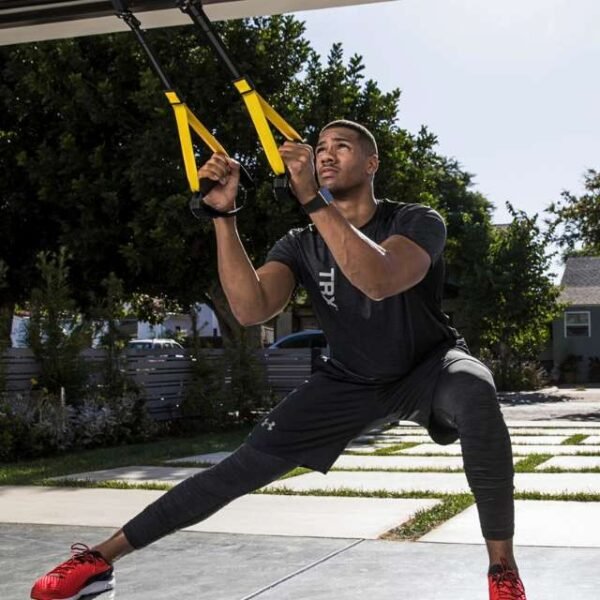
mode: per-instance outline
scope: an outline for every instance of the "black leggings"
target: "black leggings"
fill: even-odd
[[[512,538],[514,532],[513,467],[510,439],[498,405],[492,376],[482,364],[472,358],[453,362],[440,374],[433,398],[432,417],[437,429],[457,430],[460,438],[467,479],[476,499],[483,536],[489,540],[500,540]],[[156,500],[124,526],[123,531],[133,548],[141,548],[168,534],[206,519],[233,500],[272,482],[296,467],[298,463],[259,451],[246,443],[220,463],[187,479]]]
[[[460,440],[466,477],[476,500],[483,537],[488,540],[502,540],[512,538],[514,534],[514,517],[513,486],[514,472],[510,437],[499,407],[492,375],[484,365],[475,359],[466,359],[452,363],[440,374],[434,395],[432,410],[432,418],[439,426],[457,431]]]
[[[277,479],[297,466],[291,462],[257,450],[248,444],[243,444],[231,455],[216,465],[189,478],[180,483],[147,507],[123,527],[123,531],[130,544],[137,549],[145,546],[179,529],[190,526],[207,518],[235,499],[253,491]]]

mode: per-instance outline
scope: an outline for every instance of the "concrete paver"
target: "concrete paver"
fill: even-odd
[[[97,600],[158,600],[179,600],[187,598],[210,598],[214,600],[236,600],[249,597],[254,593],[319,561],[333,553],[342,551],[356,541],[347,539],[309,538],[296,538],[179,532],[160,540],[148,548],[133,554],[118,562],[116,568],[116,591],[96,596]],[[77,541],[92,545],[114,533],[113,529],[24,525],[0,525],[0,557],[13,557],[10,562],[14,569],[5,569],[0,580],[0,597],[4,600],[23,600],[28,597],[33,580],[69,556],[69,545]]]
[[[382,470],[397,469],[415,470],[422,469],[438,469],[442,470],[455,469],[463,469],[463,463],[462,457],[418,457],[393,455],[381,456],[361,456],[341,455],[333,465],[332,469],[378,469]]]
[[[369,491],[385,490],[392,492],[400,492],[431,491],[441,493],[461,493],[470,491],[464,473],[438,473],[424,472],[420,473],[408,472],[334,472],[325,475],[318,473],[311,473],[269,484],[267,488],[272,490],[285,489],[300,491],[323,489],[328,490],[347,489]],[[519,492],[527,491],[545,493],[583,493],[600,494],[600,473],[581,474],[573,473],[517,473],[515,477],[515,489]]]
[[[589,435],[594,433],[595,429],[589,430],[591,429],[583,427],[577,428],[531,428],[527,427],[523,428],[513,427],[509,427],[509,432],[511,436],[528,435],[560,435],[569,436],[579,434]]]
[[[190,463],[205,463],[216,464],[220,462],[231,455],[233,452],[216,452],[214,453],[203,454],[197,455],[193,455],[171,460],[165,462],[165,464]]]
[[[575,445],[525,445],[516,444],[513,438],[512,443],[513,454],[525,456],[532,454],[539,454],[573,455],[585,453],[590,454],[600,454],[600,445],[593,446]],[[432,443],[422,444],[408,449],[397,452],[398,455],[419,455],[426,454],[458,456],[462,454],[460,445],[454,444],[442,446]]]
[[[509,428],[531,428],[575,428],[585,430],[590,430],[596,433],[600,428],[600,421],[561,419],[542,419],[538,420],[530,419],[517,419],[506,417],[506,413],[518,408],[523,410],[523,407],[503,407],[503,412],[505,415],[505,420]],[[539,406],[527,407],[528,412],[537,413],[541,412]],[[595,404],[594,407],[600,410],[600,404]]]
[[[384,542],[366,541],[336,556],[322,565],[267,591],[259,596],[260,600],[352,600],[367,598],[374,600],[397,600],[402,597],[418,600],[483,600],[488,598],[486,574],[487,566],[483,547],[434,544],[410,544],[396,543],[386,546]],[[562,600],[566,598],[581,600],[598,600],[597,571],[598,550],[583,549],[517,548],[516,552],[529,600]]]
[[[560,444],[570,436],[567,435],[518,435],[513,437],[513,443],[516,443],[524,445],[549,445]],[[419,436],[414,436],[401,436],[397,443],[408,442],[424,442],[423,438]],[[456,446],[460,444],[455,441]]]
[[[417,511],[431,508],[440,502],[433,499],[402,499],[281,496],[255,494],[239,498],[208,519],[185,529],[190,531],[295,536],[374,539],[411,518]],[[0,488],[0,519],[6,523],[34,523],[50,525],[79,525],[120,527],[164,492],[151,490],[133,490],[54,488],[16,486]]]
[[[395,543],[384,541],[372,541],[217,534],[181,532],[162,539],[151,546],[124,558],[116,564],[117,592],[98,595],[96,600],[155,600],[180,600],[184,598],[209,598],[215,600],[351,600],[366,598],[373,600],[397,600],[406,596],[417,600],[482,600],[487,597],[485,573],[487,566],[485,552],[480,545],[458,545],[435,543]],[[10,556],[12,568],[4,570],[0,585],[1,600],[22,600],[27,597],[33,580],[66,557],[70,543],[80,541],[91,545],[111,534],[111,529],[15,525],[0,525],[0,557]],[[600,553],[597,549],[517,547],[516,554],[530,600],[598,600],[598,563]]]
[[[350,452],[362,454],[370,454],[377,450],[389,448],[396,444],[383,443],[385,444],[378,443],[367,445],[361,445],[351,443],[345,450],[346,452]]]
[[[583,445],[592,445],[597,444],[595,445],[600,445],[600,435],[591,435],[581,442],[579,442]]]
[[[515,519],[516,525],[515,544],[520,545],[552,547],[577,547],[600,548],[600,502],[525,501],[521,500],[515,502]],[[457,544],[474,544],[483,543],[475,506],[474,505],[422,537],[419,542],[435,542]]]
[[[549,468],[560,468],[568,470],[577,470],[595,468],[600,468],[600,456],[555,456],[536,467],[536,470],[543,470]]]
[[[157,466],[132,466],[126,467],[73,474],[56,478],[63,480],[98,481],[121,481],[134,484],[137,483],[170,483],[175,484],[197,473],[202,472],[205,468]]]

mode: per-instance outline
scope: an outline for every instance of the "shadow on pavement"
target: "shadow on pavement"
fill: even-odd
[[[593,413],[571,413],[559,416],[552,417],[557,420],[582,421],[600,421],[600,411]]]
[[[542,392],[528,392],[524,393],[520,392],[502,392],[498,394],[498,399],[501,405],[507,405],[511,406],[524,405],[543,403],[550,403],[554,404],[558,403],[573,402],[573,397],[572,396],[560,394],[550,394]]]

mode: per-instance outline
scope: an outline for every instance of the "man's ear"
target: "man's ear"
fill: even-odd
[[[367,166],[367,171],[370,175],[374,175],[377,171],[379,167],[379,160],[378,155],[374,154],[368,157]]]

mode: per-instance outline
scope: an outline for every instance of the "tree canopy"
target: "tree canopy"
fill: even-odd
[[[577,254],[592,256],[600,256],[600,172],[589,168],[584,175],[584,183],[585,193],[578,197],[567,190],[563,192],[561,201],[551,204],[548,210],[554,217],[554,225],[562,226],[562,232],[556,236],[556,240],[566,251],[567,255]]]

